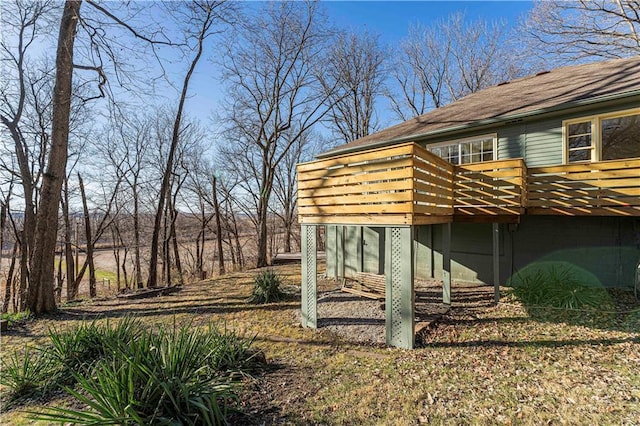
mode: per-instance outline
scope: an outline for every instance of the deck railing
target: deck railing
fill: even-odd
[[[455,214],[461,216],[516,216],[524,213],[523,208],[526,198],[527,167],[522,159],[512,159],[510,160],[502,160],[456,166],[454,176],[454,200]]]
[[[527,214],[533,214],[624,216],[640,216],[640,159],[630,159],[533,168],[529,168],[528,185]]]
[[[414,143],[399,145],[339,156],[298,165],[298,204],[299,222],[303,224],[409,224],[413,225],[457,221],[512,221],[524,214],[549,215],[609,215],[640,216],[640,159],[620,160],[546,167],[528,168],[523,159],[513,159],[454,166]]]
[[[453,166],[416,144],[409,143],[401,145],[330,158],[298,165],[298,211],[300,223],[337,223],[416,224],[419,217],[445,217],[452,214],[452,188]]]

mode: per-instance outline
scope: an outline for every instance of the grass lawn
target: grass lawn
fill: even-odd
[[[11,332],[1,337],[2,357],[25,346],[44,342],[48,329],[63,330],[87,319],[108,318],[113,321],[124,316],[136,316],[152,327],[167,327],[175,322],[201,324],[219,321],[256,339],[254,344],[265,352],[270,365],[265,371],[245,380],[241,401],[243,424],[435,424],[638,424],[640,420],[640,335],[638,314],[610,319],[563,322],[544,318],[532,319],[523,307],[514,302],[475,311],[473,315],[447,317],[426,335],[425,347],[411,351],[352,344],[325,331],[300,328],[297,316],[299,300],[255,306],[245,303],[252,290],[252,280],[257,270],[188,285],[182,292],[156,298],[130,301],[106,299],[63,307],[58,315],[14,324]],[[300,266],[287,265],[276,268],[288,284],[300,286]],[[30,424],[25,413],[14,409],[1,415],[0,424]],[[57,404],[68,402],[62,399],[50,403]]]

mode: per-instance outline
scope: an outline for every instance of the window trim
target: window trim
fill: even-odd
[[[618,118],[635,115],[640,115],[640,108],[634,108],[630,109],[580,117],[562,121],[562,127],[563,151],[562,158],[563,164],[582,164],[592,162],[602,161],[602,121],[613,118]],[[569,162],[569,150],[568,129],[569,125],[580,123],[591,122],[591,159],[581,161]]]
[[[426,149],[431,153],[431,148],[437,148],[468,142],[472,142],[480,140],[492,138],[492,148],[494,155],[493,161],[498,160],[498,137],[497,133],[490,133],[486,134],[445,141],[426,145]],[[478,162],[474,163],[464,163],[467,164],[477,164]],[[463,164],[454,164],[457,166]]]

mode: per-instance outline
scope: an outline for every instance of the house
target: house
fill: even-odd
[[[632,286],[640,254],[640,56],[632,58],[565,67],[507,82],[479,91],[451,104],[321,154],[316,161],[298,165],[298,208],[303,240],[303,326],[316,327],[315,250],[316,226],[326,226],[327,274],[339,278],[365,272],[385,275],[387,344],[396,346],[413,347],[414,279],[431,278],[443,280],[443,303],[450,303],[451,281],[493,283],[497,288],[529,265],[541,262],[565,262],[584,272],[602,286]]]

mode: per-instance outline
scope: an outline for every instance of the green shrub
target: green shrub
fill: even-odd
[[[211,425],[224,423],[228,404],[237,397],[226,372],[247,369],[259,353],[251,348],[252,341],[244,339],[236,333],[211,326],[207,329],[192,328],[190,324],[156,332],[146,329],[140,321],[126,320],[114,328],[92,324],[79,326],[76,331],[80,337],[74,338],[71,332],[49,334],[54,342],[48,350],[53,354],[43,351],[47,358],[71,375],[71,379],[63,389],[84,405],[84,409],[52,407],[43,413],[32,413],[35,419],[51,422],[66,422],[84,424],[185,424],[189,425],[202,424]],[[89,350],[84,346],[88,342],[94,342],[99,347]]]
[[[613,305],[610,297],[604,288],[590,281],[588,277],[583,274],[570,264],[559,262],[543,262],[526,268],[518,272],[511,280],[512,291],[516,298],[527,306],[553,307],[563,309],[611,309]]]
[[[52,376],[55,375],[56,367],[41,351],[34,350],[27,346],[23,352],[16,352],[9,356],[6,361],[2,361],[0,365],[0,384],[7,387],[10,391],[5,396],[5,404],[10,405],[25,398],[28,398],[42,392],[48,385]]]
[[[66,389],[69,393],[88,406],[90,410],[79,410],[60,408],[52,408],[45,413],[35,416],[40,420],[93,424],[220,424],[224,421],[224,399],[235,396],[230,387],[213,371],[211,360],[213,353],[211,349],[214,335],[197,329],[191,330],[185,327],[169,332],[161,331],[156,334],[150,332],[144,333],[127,345],[107,342],[113,354],[110,358],[97,362],[93,368],[73,373],[79,390]]]
[[[74,383],[74,377],[72,373],[88,366],[103,358],[107,353],[107,348],[111,345],[116,344],[127,345],[138,337],[144,328],[143,324],[138,320],[130,318],[125,318],[112,327],[108,320],[103,325],[94,321],[90,323],[84,323],[73,329],[62,332],[57,332],[50,329],[49,334],[50,344],[41,348],[45,355],[51,359],[59,368],[57,382],[61,385]]]
[[[261,272],[254,280],[254,287],[252,295],[249,299],[250,303],[261,304],[280,301],[284,299],[285,293],[280,288],[282,281],[280,277],[272,270],[269,269]]]
[[[9,312],[0,314],[0,319],[9,321],[9,325],[10,325],[16,322],[20,322],[25,321],[31,318],[31,314],[29,310],[24,310],[26,311],[7,313]]]
[[[211,349],[210,366],[217,371],[224,372],[244,371],[252,369],[253,365],[265,362],[264,354],[261,352],[252,348],[254,339],[248,339],[234,331],[225,328],[221,330],[216,327],[213,327],[209,329],[213,337],[210,348]]]

